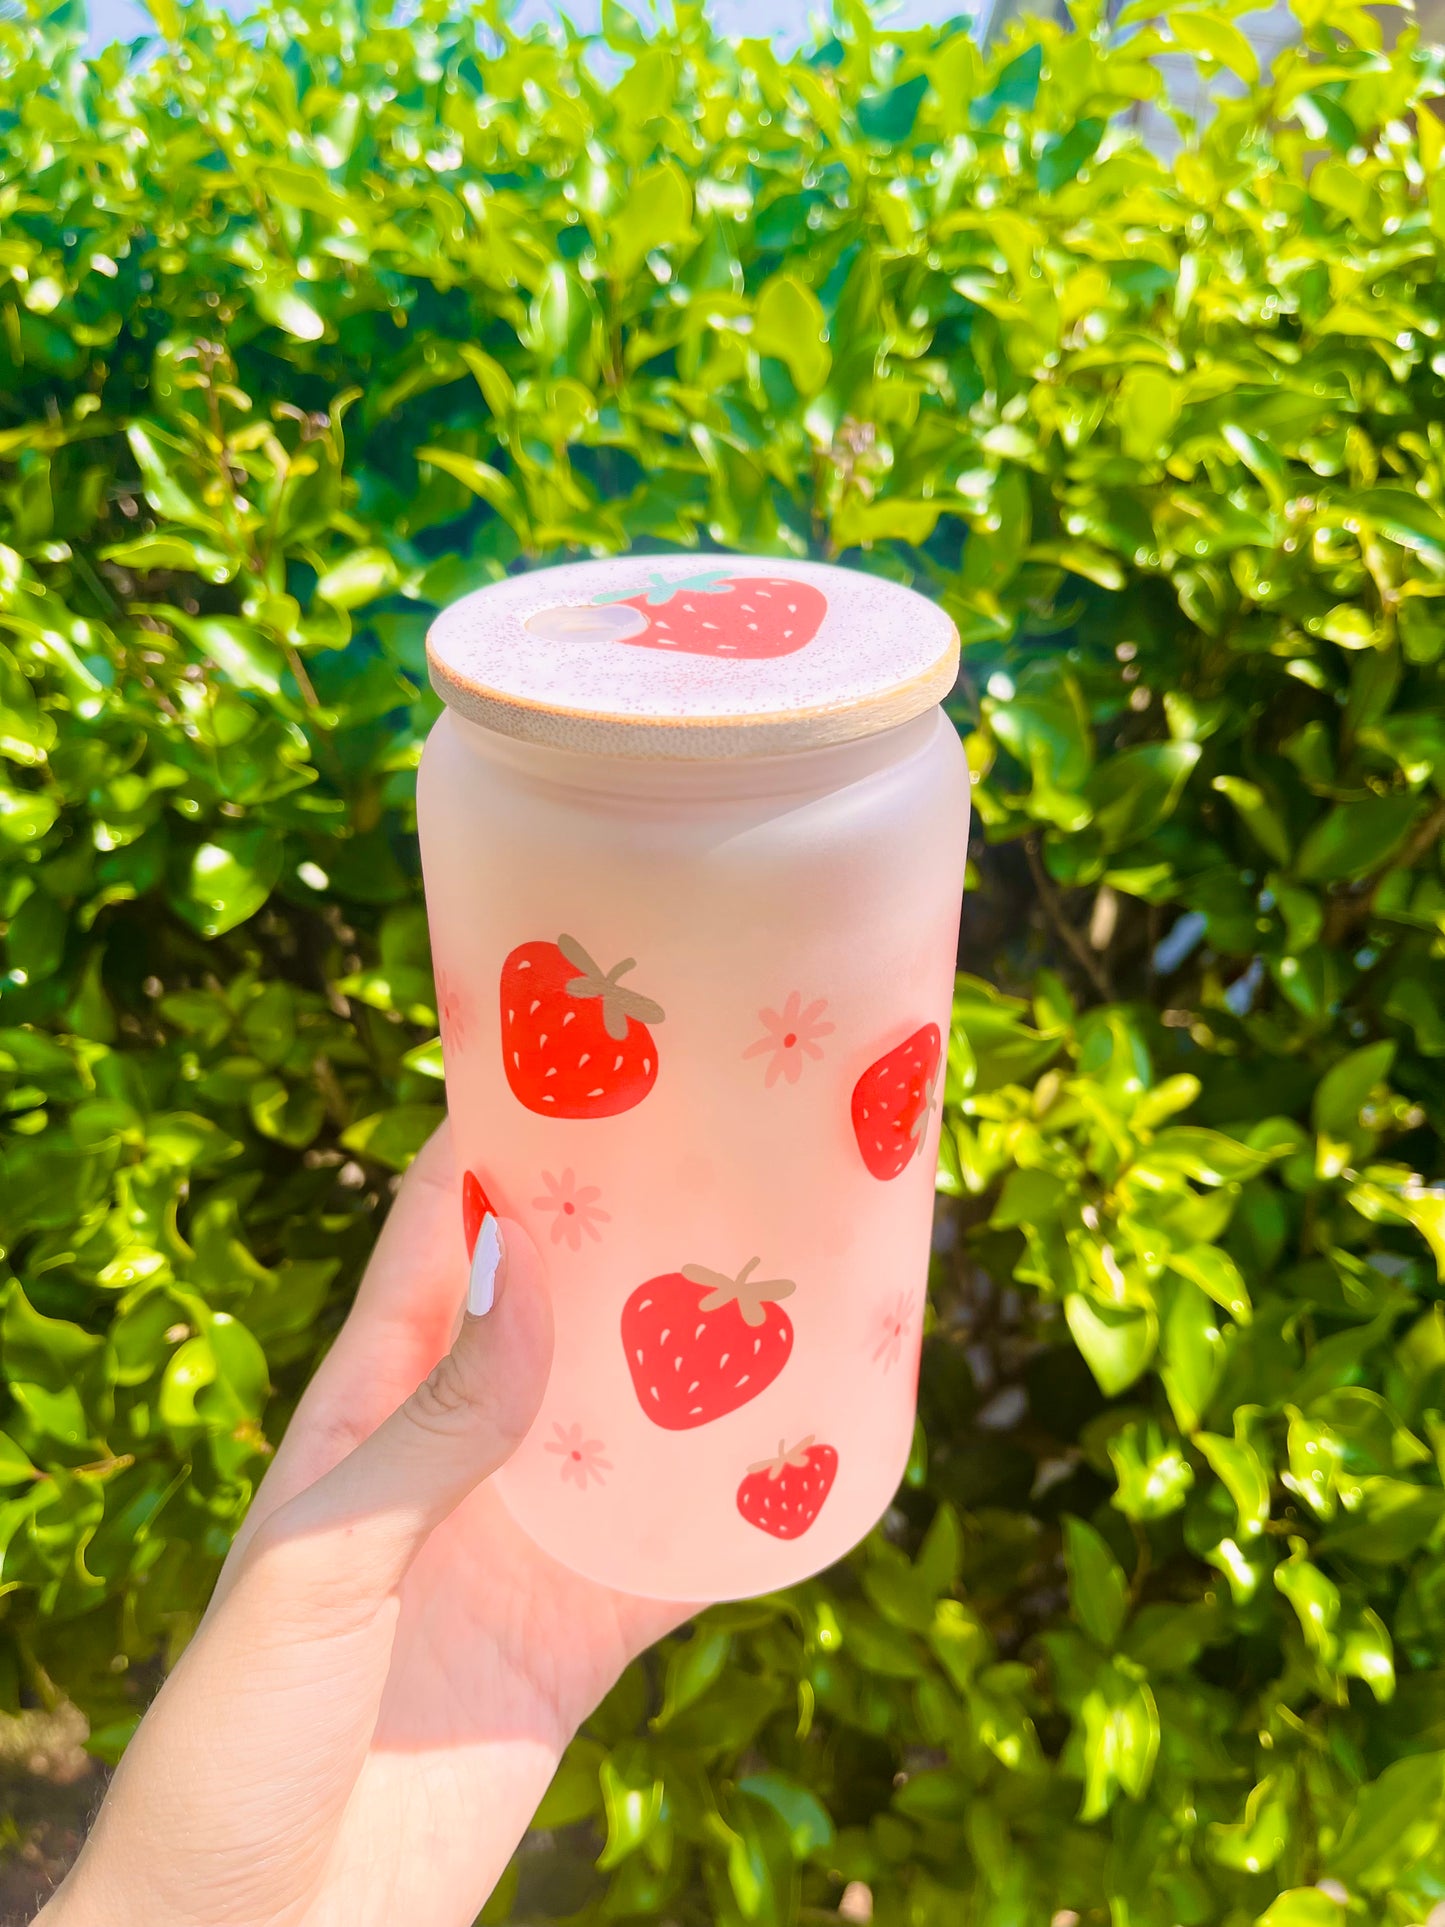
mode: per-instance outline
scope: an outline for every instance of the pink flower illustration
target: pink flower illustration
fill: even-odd
[[[590,1478],[600,1485],[605,1483],[605,1475],[613,1469],[610,1461],[603,1457],[603,1441],[584,1438],[582,1425],[574,1424],[566,1428],[554,1422],[555,1439],[545,1445],[545,1451],[561,1457],[560,1476],[564,1482],[573,1481],[584,1491]]]
[[[581,1248],[584,1231],[595,1243],[601,1240],[597,1225],[611,1222],[610,1216],[597,1202],[601,1194],[597,1186],[577,1187],[574,1171],[569,1167],[558,1177],[544,1170],[542,1178],[548,1194],[533,1199],[534,1209],[555,1213],[551,1229],[551,1241],[555,1244],[565,1241],[573,1252]]]
[[[890,1371],[900,1361],[905,1343],[913,1327],[913,1307],[907,1293],[898,1293],[878,1315],[874,1330],[876,1344],[872,1356],[874,1363],[882,1363],[885,1372]]]
[[[436,992],[440,1030],[445,1053],[450,1055],[461,1050],[465,1043],[468,1025],[468,1000],[457,980],[446,972],[439,970],[436,974]]]
[[[765,1055],[770,1058],[765,1077],[765,1088],[771,1088],[781,1075],[790,1084],[797,1083],[803,1071],[805,1057],[818,1061],[824,1054],[816,1041],[834,1032],[834,1023],[821,1020],[828,1003],[826,999],[816,999],[804,1007],[801,995],[795,990],[789,994],[781,1012],[766,1008],[757,1013],[766,1033],[743,1052],[744,1059]]]

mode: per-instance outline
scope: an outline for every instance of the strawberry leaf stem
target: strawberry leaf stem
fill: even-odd
[[[685,577],[670,579],[657,572],[652,573],[646,586],[645,600],[648,607],[663,607],[680,593],[705,594],[723,594],[732,592],[733,586],[726,569],[713,569]],[[620,591],[601,594],[593,598],[594,607],[634,600],[641,592],[637,588],[631,588]]]
[[[656,1002],[616,980],[636,965],[635,958],[627,958],[605,973],[575,938],[563,934],[556,943],[563,956],[579,973],[565,984],[567,994],[578,999],[599,998],[602,1003],[604,1028],[609,1036],[620,1042],[626,1038],[630,1019],[646,1025],[664,1021],[665,1012]]]
[[[796,1288],[794,1281],[783,1279],[756,1280],[751,1277],[761,1260],[754,1256],[734,1278],[696,1264],[681,1267],[682,1276],[694,1284],[709,1286],[709,1294],[699,1302],[699,1311],[709,1314],[735,1302],[745,1323],[756,1328],[765,1322],[767,1306],[793,1294]]]

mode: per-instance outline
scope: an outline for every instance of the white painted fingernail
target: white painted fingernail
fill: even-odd
[[[504,1257],[504,1249],[497,1218],[489,1211],[483,1218],[475,1243],[468,1284],[467,1311],[470,1316],[483,1316],[491,1310],[495,1301],[498,1276]]]

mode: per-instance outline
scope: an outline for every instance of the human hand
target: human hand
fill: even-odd
[[[206,1617],[131,1742],[76,1868],[40,1915],[45,1927],[452,1927],[470,1923],[504,1869],[576,1728],[634,1655],[686,1616],[686,1608],[614,1593],[556,1565],[517,1528],[484,1481],[509,1456],[537,1413],[549,1370],[553,1331],[538,1255],[523,1229],[504,1220],[495,1307],[483,1317],[466,1316],[448,1352],[467,1277],[450,1136],[443,1126],[408,1171],[344,1328],[307,1390],[230,1556]]]

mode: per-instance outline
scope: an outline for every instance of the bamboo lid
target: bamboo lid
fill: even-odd
[[[715,759],[782,753],[843,742],[901,724],[937,704],[953,688],[959,657],[958,632],[940,607],[915,592],[856,570],[771,557],[670,555],[585,561],[513,576],[466,596],[440,614],[427,636],[429,667],[436,692],[461,715],[502,734],[576,751],[635,757]]]

